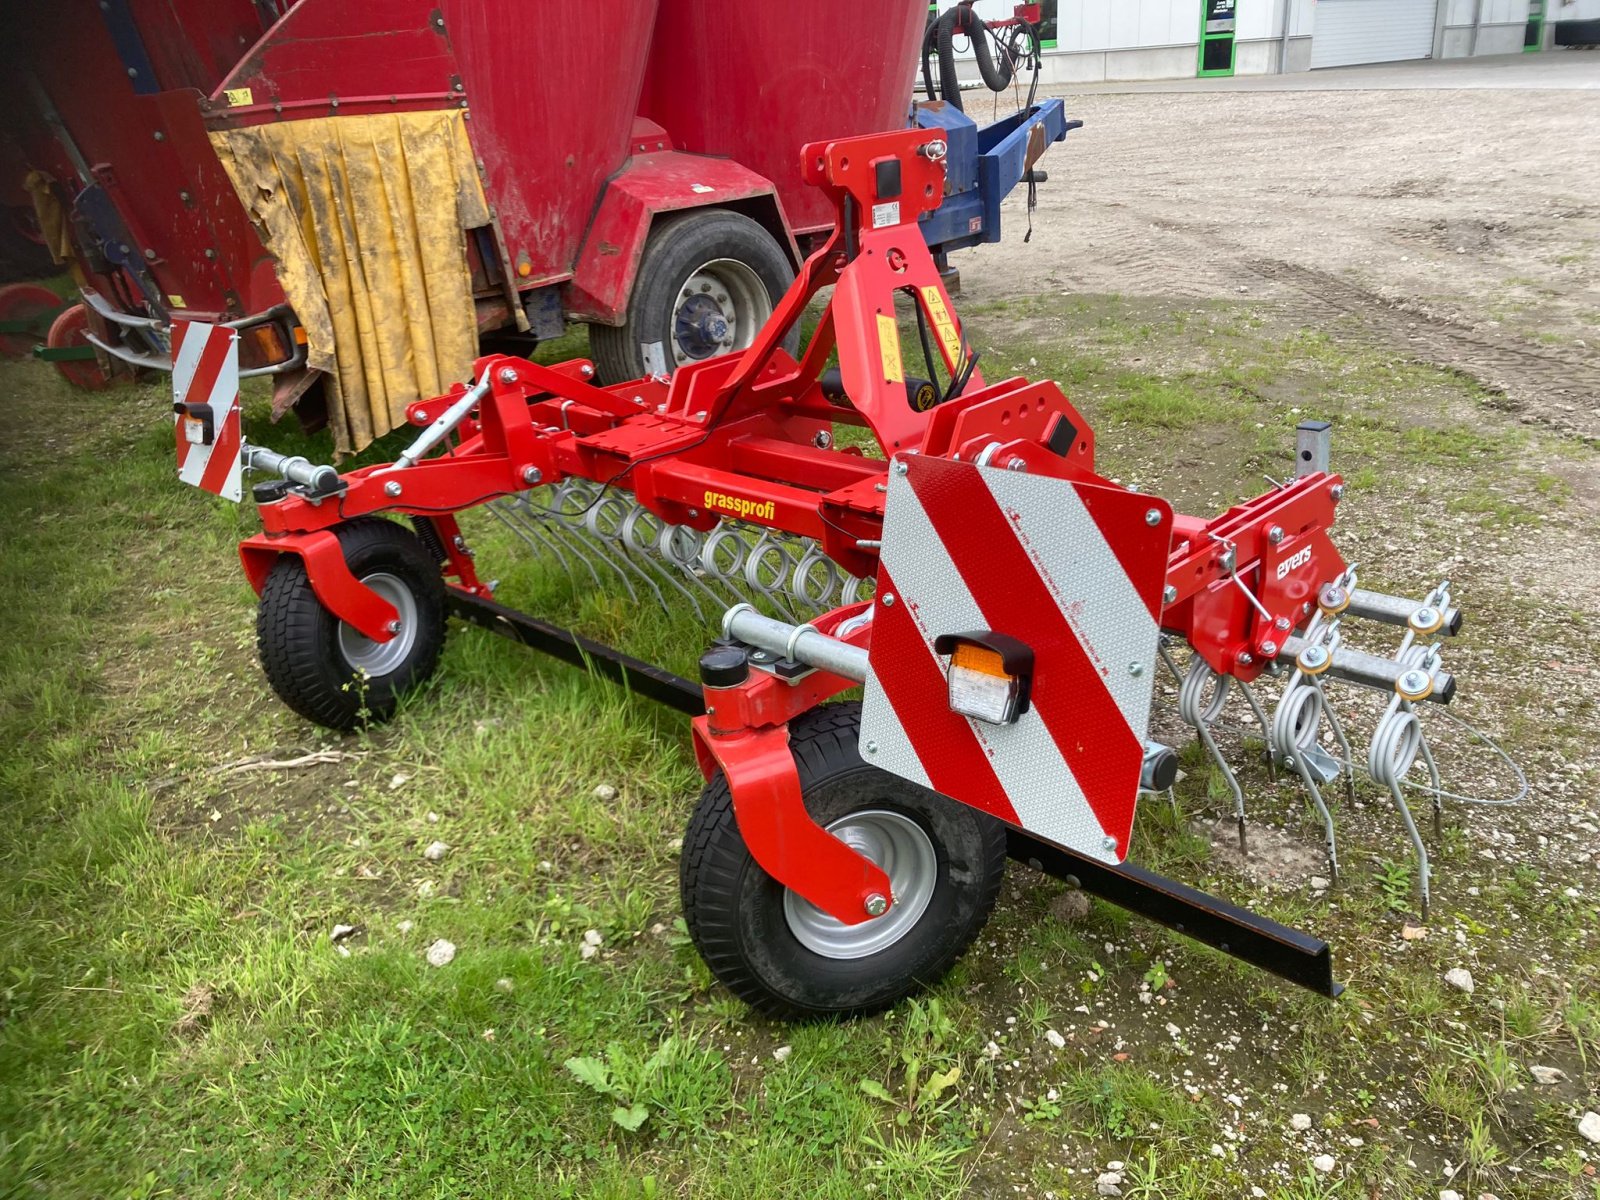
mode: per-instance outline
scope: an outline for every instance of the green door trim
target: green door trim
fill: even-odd
[[[1236,0],[1201,0],[1196,77],[1225,77],[1234,75],[1236,58],[1235,35]],[[1212,31],[1212,23],[1226,20],[1226,31]],[[1221,54],[1225,52],[1227,65],[1220,65]],[[1208,69],[1208,60],[1213,64]]]

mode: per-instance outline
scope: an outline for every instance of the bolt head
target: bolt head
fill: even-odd
[[[499,381],[504,384],[513,384],[517,382],[518,378],[517,372],[511,368],[507,367],[501,369],[498,374]]]
[[[387,632],[392,635],[396,635],[400,633],[402,626],[400,619],[393,619],[388,622],[385,627]]]
[[[1334,503],[1338,503],[1342,500],[1345,490],[1344,485],[1340,484],[1335,484],[1330,487],[1329,496]]]
[[[896,460],[893,468],[896,473],[903,476],[907,474],[909,469],[908,463],[903,460]]]
[[[1163,597],[1164,604],[1169,605],[1175,602],[1178,596],[1178,591],[1174,585],[1168,585],[1164,588]]]
[[[1026,462],[1020,457],[1013,457],[1006,462],[1006,469],[1016,472],[1026,472]]]
[[[1108,836],[1102,839],[1102,845],[1105,850],[1114,852],[1117,848],[1117,840],[1113,837]]]
[[[1145,668],[1143,664],[1139,662],[1131,662],[1128,666],[1128,672],[1133,678],[1141,677],[1144,673]]]
[[[522,481],[529,484],[538,484],[542,479],[542,473],[540,469],[532,466],[527,466],[522,472]]]
[[[1310,646],[1303,650],[1299,657],[1300,662],[1306,667],[1315,669],[1323,665],[1329,657],[1327,649],[1321,646]]]
[[[426,425],[430,421],[429,413],[425,410],[418,410],[415,414],[415,418],[418,424]]]
[[[1275,628],[1281,631],[1287,631],[1290,627],[1290,623],[1287,617],[1277,617],[1274,623]]]
[[[1254,657],[1247,651],[1240,651],[1236,657],[1237,664],[1243,666],[1247,666],[1254,663]]]
[[[813,441],[815,446],[819,448],[826,449],[832,445],[832,434],[825,430],[821,430],[815,435]]]
[[[1262,641],[1259,648],[1263,658],[1271,659],[1276,657],[1279,648],[1277,643],[1272,640]]]
[[[872,893],[864,900],[864,909],[870,917],[879,917],[888,911],[889,901],[882,895],[878,893]]]
[[[586,364],[581,367],[580,373],[585,378],[590,378],[595,374],[593,366]]]
[[[1403,688],[1409,692],[1416,692],[1425,689],[1429,683],[1427,674],[1417,670],[1410,670],[1403,675],[1400,681]]]
[[[886,607],[894,606],[895,601],[895,597],[893,593],[885,592],[881,598],[881,603]]]
[[[876,754],[878,750],[878,744],[873,740],[868,740],[863,745],[864,750],[868,755]]]
[[[1274,545],[1280,544],[1284,538],[1284,532],[1281,527],[1274,525],[1267,532],[1268,542]]]
[[[400,483],[395,481],[389,481],[384,486],[384,494],[391,498],[399,497],[402,493],[402,487]]]
[[[1148,526],[1154,527],[1160,524],[1161,520],[1161,514],[1158,509],[1152,508],[1147,510],[1144,516],[1145,521]]]

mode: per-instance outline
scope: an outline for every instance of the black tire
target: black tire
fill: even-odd
[[[413,619],[395,640],[406,639],[395,661],[388,661],[362,679],[348,648],[364,640],[321,605],[311,585],[303,560],[295,554],[281,554],[270,571],[260,599],[257,624],[258,651],[263,670],[273,690],[291,709],[315,723],[341,732],[390,719],[403,693],[427,680],[435,669],[444,643],[446,626],[443,583],[439,565],[412,533],[396,523],[376,518],[361,518],[334,528],[350,570],[361,581],[381,576],[382,589],[409,594]]]
[[[791,723],[791,741],[809,814],[825,827],[853,813],[896,814],[921,828],[938,859],[931,899],[896,941],[862,957],[838,958],[818,953],[801,942],[786,912],[787,890],[755,863],[738,831],[727,782],[720,772],[708,783],[689,825],[680,864],[681,897],[690,935],[716,978],[762,1013],[781,1019],[832,1018],[877,1011],[940,979],[981,931],[995,903],[1005,868],[1005,828],[991,817],[865,764],[858,753],[859,703],[824,705]]]
[[[618,383],[640,378],[662,365],[669,374],[680,364],[680,351],[688,362],[748,347],[753,330],[763,324],[795,277],[787,252],[762,225],[738,213],[717,209],[696,211],[668,217],[651,229],[622,326],[590,325],[591,354],[602,382]],[[759,307],[747,314],[731,292],[734,303],[718,306],[724,318],[734,316],[732,345],[720,349],[693,337],[674,337],[674,317],[680,293],[693,275],[719,260],[732,260],[754,274],[748,285],[750,304],[760,305],[756,284],[765,291],[764,310]],[[786,337],[784,345],[793,354],[799,345],[797,328]],[[660,344],[660,353],[650,362],[643,347]]]

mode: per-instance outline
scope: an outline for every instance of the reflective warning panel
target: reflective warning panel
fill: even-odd
[[[180,320],[173,323],[172,350],[176,450],[179,480],[238,502],[242,497],[242,440],[239,401],[239,377],[237,331],[227,327]]]
[[[1112,486],[1078,483],[946,460],[907,456],[890,471],[860,742],[867,761],[1088,857],[1115,863],[1125,858],[1137,797],[1148,725],[1172,518],[1165,502]]]

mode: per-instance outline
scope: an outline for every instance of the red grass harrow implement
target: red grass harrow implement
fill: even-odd
[[[853,1012],[884,1006],[942,974],[984,925],[1008,855],[1282,977],[1328,995],[1338,994],[1326,943],[1125,862],[1138,794],[1170,788],[1177,756],[1148,735],[1155,679],[1163,661],[1180,679],[1180,708],[1231,784],[1241,841],[1247,833],[1243,793],[1211,733],[1231,691],[1245,696],[1275,760],[1301,778],[1338,854],[1323,790],[1356,770],[1348,739],[1326,699],[1334,678],[1392,692],[1367,769],[1390,788],[1416,848],[1426,897],[1426,857],[1399,785],[1420,753],[1432,765],[1414,706],[1449,702],[1455,687],[1432,641],[1460,624],[1446,584],[1419,602],[1363,591],[1328,537],[1344,487],[1328,467],[1329,427],[1300,426],[1294,477],[1212,518],[1194,517],[1095,473],[1095,433],[1054,382],[985,381],[915,222],[943,196],[945,142],[937,131],[912,130],[806,146],[803,170],[838,206],[838,224],[746,353],[683,366],[671,377],[597,388],[587,361],[546,366],[496,354],[478,360],[475,383],[409,409],[421,433],[397,462],[343,473],[241,444],[226,370],[230,339],[194,326],[178,335],[178,444],[186,476],[237,489],[239,463],[277,476],[254,487],[265,531],[241,544],[242,563],[261,597],[258,644],[270,684],[300,714],[335,729],[391,714],[397,695],[435,670],[448,613],[598,672],[692,716],[695,752],[708,782],[685,839],[680,880],[689,929],[714,972],[741,997],[779,1016]],[[573,577],[721,617],[721,634],[701,660],[701,685],[493,601],[456,522],[457,513],[480,504]],[[1342,643],[1352,616],[1405,627],[1404,646],[1392,659],[1354,652]],[[808,304],[831,284],[818,328],[798,363],[782,347]],[[896,303],[915,318],[927,380],[909,374]],[[885,457],[833,443],[839,425],[867,429]],[[1267,672],[1285,682],[1272,714],[1250,686]],[[1182,674],[1167,645],[1183,641],[1192,654]],[[405,514],[416,531],[376,517]]]

